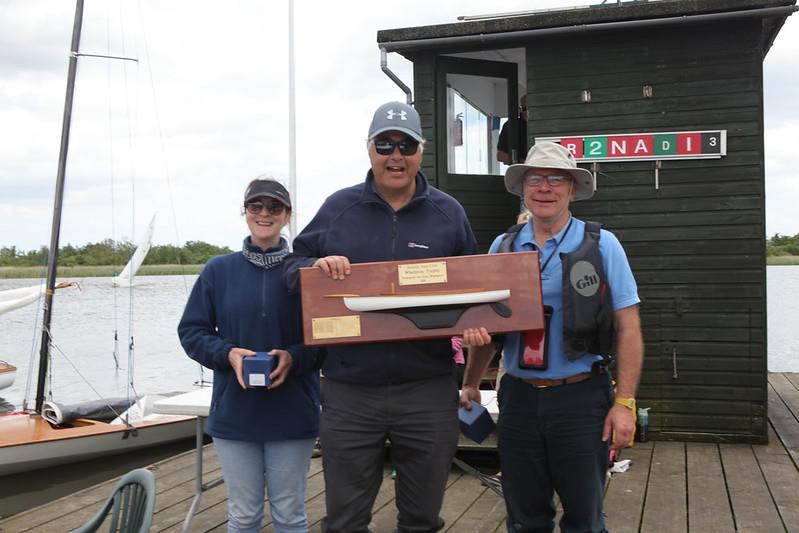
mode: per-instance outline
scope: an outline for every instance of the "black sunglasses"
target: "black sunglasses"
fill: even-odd
[[[379,154],[384,156],[392,154],[397,146],[399,148],[400,154],[404,156],[408,156],[416,154],[420,142],[410,138],[406,137],[399,141],[394,141],[388,138],[379,138],[374,141],[375,150]]]
[[[279,215],[283,213],[286,207],[284,204],[277,200],[269,198],[266,203],[259,201],[246,202],[244,205],[245,209],[252,215],[259,214],[264,207],[270,215]]]

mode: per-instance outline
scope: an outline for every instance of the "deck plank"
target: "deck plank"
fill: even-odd
[[[458,479],[450,485],[445,493],[440,515],[444,520],[446,529],[451,529],[452,525],[462,518],[465,513],[479,498],[487,488],[481,484],[480,480],[469,474],[462,473]],[[453,529],[453,531],[458,531],[458,529]]]
[[[652,457],[649,481],[641,526],[641,533],[683,533],[688,530],[686,501],[686,481],[685,444],[677,442],[655,442]]]
[[[738,531],[799,533],[799,374],[769,374],[769,445],[680,443],[659,441],[639,444],[624,451],[623,458],[633,460],[629,471],[613,476],[608,484],[605,501],[608,528],[615,533]],[[446,532],[496,532],[505,530],[505,508],[503,500],[473,477],[453,467],[445,494],[442,515],[447,521]],[[81,524],[98,509],[111,492],[118,477],[47,504],[0,521],[0,533],[64,531]],[[157,496],[153,532],[179,532],[194,495],[194,452],[190,451],[149,466],[156,476]],[[225,486],[221,485],[204,493],[202,504],[193,522],[192,531],[227,531],[227,503]],[[324,477],[320,458],[311,462],[306,497],[306,505],[311,531],[318,532],[325,513]],[[396,519],[394,485],[388,464],[373,510],[373,523],[376,533],[393,530]],[[213,447],[204,447],[204,478],[206,482],[219,476],[221,472]],[[268,516],[263,531],[274,531]]]
[[[77,527],[99,510],[112,491],[121,475],[102,483],[79,491],[68,497],[58,500],[58,505],[47,504],[18,514],[2,522],[2,527],[6,527],[8,531],[25,531],[34,529],[38,532],[56,531],[60,532]],[[182,453],[175,457],[161,461],[149,467],[159,479],[158,489],[165,485],[159,481],[164,479],[169,486],[178,476],[193,484],[195,459],[194,450]],[[206,451],[204,457],[208,456],[209,460],[216,455],[211,451]],[[203,464],[209,468],[213,468],[213,462],[209,461]],[[158,490],[158,499],[162,497]]]
[[[795,464],[799,466],[799,391],[789,379],[783,374],[769,376],[769,393],[768,400],[769,420],[781,442],[788,452]]]
[[[606,490],[604,512],[605,510],[607,530],[617,533],[638,533],[640,525],[650,472],[650,466],[653,449],[653,442],[637,443],[631,448],[623,451],[621,458],[631,460],[630,467],[625,473],[613,474]]]
[[[793,384],[795,388],[799,389],[799,372],[794,372],[792,373],[772,373],[768,376],[776,375],[774,376],[779,375],[783,376]]]
[[[687,459],[688,520],[691,531],[700,532],[728,532],[735,531],[735,525],[729,500],[727,494],[725,477],[721,462],[720,453],[717,444],[697,443],[689,443],[686,448]]]
[[[765,480],[755,457],[754,446],[746,446],[722,444],[719,447],[726,477],[729,495],[735,519],[735,524],[738,531],[758,531],[769,532],[784,531],[784,526],[778,513],[774,502],[771,497]]]
[[[394,480],[387,478],[381,488],[381,493],[386,486],[388,494],[390,490],[390,500],[386,502],[381,508],[373,513],[372,522],[375,532],[392,531],[396,527],[397,517],[397,512],[394,488]],[[448,490],[455,483],[465,475],[457,469],[453,469],[450,473],[446,485]]]
[[[482,487],[482,493],[472,503],[458,519],[448,525],[445,531],[458,532],[465,531],[477,533],[492,533],[498,530],[504,530],[506,514],[505,502],[501,497],[491,490],[486,487]]]
[[[782,521],[788,531],[792,533],[799,533],[799,471],[784,447],[780,443],[773,429],[769,427],[769,445],[754,447],[756,457]]]

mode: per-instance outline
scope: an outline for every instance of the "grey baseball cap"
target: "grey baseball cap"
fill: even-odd
[[[395,101],[386,103],[380,106],[375,112],[369,128],[368,138],[373,139],[380,134],[389,131],[397,131],[408,135],[419,142],[424,142],[422,132],[420,118],[416,110],[410,105]]]

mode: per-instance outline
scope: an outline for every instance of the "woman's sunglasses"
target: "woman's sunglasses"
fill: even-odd
[[[420,142],[407,137],[399,141],[394,141],[388,138],[379,138],[374,141],[375,150],[379,154],[384,156],[392,154],[397,146],[399,148],[400,154],[404,156],[408,156],[416,154]]]
[[[247,212],[254,215],[259,214],[264,207],[270,215],[279,215],[283,213],[286,207],[284,204],[279,201],[273,199],[269,199],[265,202],[259,201],[246,202],[244,206]]]

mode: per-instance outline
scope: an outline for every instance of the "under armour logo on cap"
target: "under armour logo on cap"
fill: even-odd
[[[399,115],[400,119],[404,121],[407,120],[406,115],[407,117],[407,112],[403,110],[397,112],[390,108],[387,112],[387,117],[389,120],[393,120],[395,115]]]
[[[389,102],[382,105],[375,111],[369,130],[368,138],[373,139],[381,133],[392,131],[403,133],[417,141],[423,142],[424,138],[422,134],[421,121],[418,112],[411,106],[407,104],[399,102]]]

